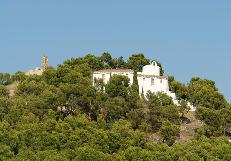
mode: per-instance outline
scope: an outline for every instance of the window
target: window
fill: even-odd
[[[102,78],[104,82],[105,79],[105,74],[102,74]]]
[[[154,84],[154,78],[151,78],[151,86],[155,85]]]

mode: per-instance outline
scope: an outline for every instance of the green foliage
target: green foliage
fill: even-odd
[[[10,100],[9,99],[0,97],[0,119],[1,121],[4,117],[4,116],[8,114],[10,110],[10,106],[11,106],[13,102]]]
[[[177,96],[181,101],[181,105],[177,107],[173,102],[172,98],[163,93],[148,93],[145,98],[141,98],[138,93],[138,82],[136,78],[131,85],[128,78],[124,76],[113,75],[106,86],[101,80],[95,80],[93,87],[92,72],[96,70],[112,68],[130,68],[134,70],[134,79],[136,77],[136,72],[141,70],[143,66],[150,62],[143,54],[133,54],[126,62],[122,57],[114,58],[108,53],[103,53],[100,57],[90,54],[83,57],[73,58],[67,60],[56,68],[49,68],[44,71],[42,76],[26,76],[23,72],[18,72],[13,76],[6,74],[0,74],[0,160],[33,160],[38,161],[43,160],[47,161],[88,160],[108,160],[117,161],[128,160],[147,161],[156,160],[160,161],[173,160],[231,160],[231,146],[227,139],[219,137],[228,133],[231,129],[231,107],[215,86],[214,82],[209,80],[197,78],[193,78],[188,85],[175,81],[173,77],[169,77],[170,88]],[[188,99],[195,105],[199,106],[196,112],[197,118],[204,122],[205,126],[197,131],[195,140],[189,142],[184,144],[178,144],[175,140],[179,137],[180,117],[184,116],[188,109],[186,102]],[[9,92],[5,86],[15,81],[19,83],[14,97],[9,97]],[[160,139],[158,145],[150,138],[154,135],[159,135]],[[163,74],[163,70],[161,66],[161,74]]]
[[[14,80],[18,82],[21,82],[25,80],[27,76],[25,75],[26,74],[20,71],[19,71],[17,72],[16,72],[14,76]]]
[[[180,130],[179,129],[176,125],[173,124],[168,121],[164,121],[162,124],[162,125],[159,131],[161,136],[163,140],[163,142],[165,142],[169,145],[173,145],[173,143],[174,143],[176,139],[179,134]]]
[[[6,97],[4,98],[9,97],[9,92],[5,86],[1,85],[0,86],[0,97]]]
[[[147,95],[147,104],[148,104],[150,108],[148,114],[148,121],[149,121],[151,125],[153,130],[156,131],[160,128],[161,128],[163,122],[164,122],[167,120],[174,124],[179,125],[180,121],[180,117],[178,109],[173,103],[171,97],[167,96],[166,94],[160,93],[154,94],[150,92]]]
[[[130,81],[128,77],[119,75],[113,75],[110,79],[108,83],[105,87],[105,92],[111,97],[122,96],[120,97],[127,98],[128,94],[129,81]]]
[[[130,147],[123,152],[122,153],[121,155],[123,156],[124,160],[128,160],[141,161],[150,161],[159,159],[157,158],[156,158],[154,154],[152,152],[145,149],[143,149],[139,147]]]
[[[169,105],[173,105],[173,102],[171,97],[163,93],[159,92],[156,94],[149,92],[148,91],[146,98],[147,96],[147,103],[149,106],[149,107],[164,106]]]
[[[2,161],[7,160],[13,157],[14,155],[9,146],[2,144],[4,145],[0,144],[0,150],[1,148],[0,153],[0,160]]]
[[[180,101],[180,106],[178,106],[179,112],[181,115],[181,117],[184,117],[185,113],[187,113],[190,109],[188,105],[187,106],[187,101],[183,100]]]
[[[114,68],[114,67],[116,63],[115,64],[115,59],[112,59],[112,57],[110,53],[106,52],[105,52],[101,55],[100,59],[104,62],[106,68]]]
[[[227,106],[227,102],[222,94],[218,92],[216,87],[215,86],[215,82],[210,80],[197,78],[192,78],[188,86],[189,93],[190,97],[190,102],[191,102],[196,106],[202,106],[208,108],[217,109],[215,110],[224,108]]]
[[[11,75],[8,73],[0,73],[0,85],[7,85],[11,83],[12,83],[13,79]]]
[[[74,161],[84,161],[82,160],[89,161],[106,161],[107,159],[106,160],[106,155],[102,152],[92,148],[93,147],[89,147],[85,146],[87,147],[81,147],[76,150],[76,152],[77,156],[74,159]]]
[[[188,88],[187,86],[175,80],[173,76],[169,76],[168,78],[170,90],[171,91],[176,94],[176,95],[179,100],[184,99],[182,100],[187,100],[189,99],[189,95]]]
[[[144,55],[140,53],[141,54],[133,54],[130,58],[129,56],[128,62],[128,66],[129,68],[134,70],[135,71],[141,71],[143,66],[148,64],[149,62],[150,61],[146,58],[145,57]]]
[[[231,126],[231,116],[230,118],[231,111],[230,109],[226,109],[216,110],[203,107],[198,107],[196,113],[197,118],[203,121],[206,125],[204,128],[204,134],[207,136],[219,136],[226,133],[226,131],[230,130]]]
[[[125,118],[127,113],[129,109],[128,110],[128,106],[124,98],[120,97],[116,97],[112,98],[109,98],[106,102],[102,104],[101,112],[103,115],[106,121],[110,122],[123,118]]]

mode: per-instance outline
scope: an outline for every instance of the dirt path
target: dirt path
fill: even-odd
[[[15,91],[18,85],[18,83],[17,82],[13,82],[12,84],[6,86],[9,91],[10,95],[10,97],[13,97],[15,95]]]
[[[192,139],[193,139],[194,134],[194,130],[203,126],[203,124],[199,119],[198,121],[195,117],[195,112],[189,111],[191,112],[188,112],[185,116],[191,121],[188,123],[182,123],[180,127],[180,136],[177,140],[178,143],[184,143]]]

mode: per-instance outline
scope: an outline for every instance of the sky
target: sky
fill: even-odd
[[[0,72],[8,72],[13,73],[19,70],[24,71],[41,65],[41,58],[44,53],[48,56],[50,65],[55,66],[62,63],[65,59],[82,56],[89,53],[97,55],[101,55],[104,52],[109,52],[115,57],[122,56],[126,59],[133,54],[138,53],[143,53],[150,59],[156,59],[162,63],[166,75],[174,75],[176,80],[185,83],[189,82],[191,78],[196,76],[208,79],[214,80],[220,92],[222,92],[229,101],[231,100],[231,76],[230,72],[231,66],[231,0],[225,0],[162,0],[87,0],[41,0],[37,1],[33,0],[0,0]]]

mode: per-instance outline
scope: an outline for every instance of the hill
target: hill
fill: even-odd
[[[108,53],[104,53],[99,57],[89,54],[83,57],[73,58],[66,60],[55,68],[47,67],[41,75],[26,75],[20,71],[10,78],[9,82],[19,82],[10,84],[4,81],[0,88],[0,160],[105,160],[157,160],[161,161],[172,160],[230,160],[231,146],[226,136],[231,126],[231,107],[224,97],[218,90],[213,81],[196,77],[192,78],[189,83],[185,84],[175,80],[174,77],[168,77],[169,87],[179,101],[178,105],[174,103],[172,97],[162,92],[153,93],[148,91],[146,95],[139,95],[137,80],[130,86],[128,76],[118,75],[112,76],[107,84],[100,80],[92,80],[92,73],[95,71],[109,69],[128,68],[134,70],[134,75],[141,70],[143,66],[151,61],[142,54],[134,54],[126,62],[122,57],[114,58]],[[198,109],[194,112],[190,112],[186,102],[191,102]],[[165,71],[158,61],[162,75]]]

